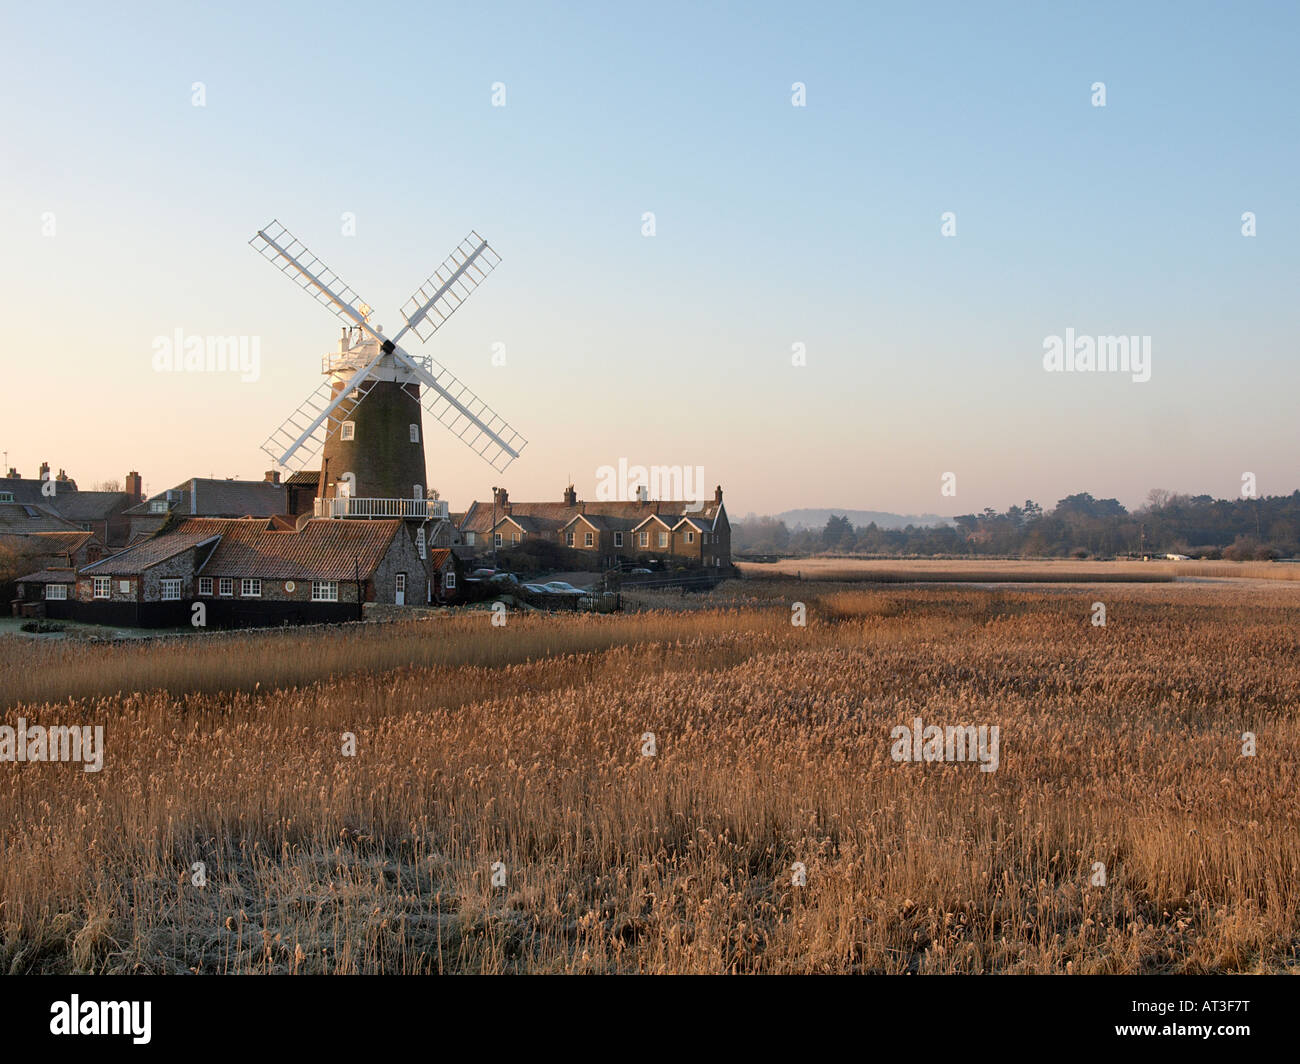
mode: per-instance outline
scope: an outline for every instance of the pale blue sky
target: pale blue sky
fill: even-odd
[[[367,299],[393,332],[399,305],[472,227],[492,241],[504,264],[424,350],[447,365],[531,441],[504,478],[430,426],[430,480],[456,507],[504,482],[516,498],[558,496],[568,478],[594,497],[597,467],[618,462],[699,466],[725,486],[732,514],[822,505],[950,514],[1088,490],[1136,505],[1153,485],[1230,496],[1249,469],[1266,495],[1296,489],[1297,362],[1298,7],[1293,4],[977,4],[545,5],[228,4],[205,11],[186,4],[4,6],[0,174],[9,402],[0,425],[0,445],[28,476],[44,458],[86,483],[139,468],[154,491],[194,474],[260,476],[262,440],[315,385],[338,323],[245,246],[255,229],[277,217]],[[1066,331],[1151,335],[1153,379],[1043,372],[1043,338]],[[174,331],[261,337],[261,380],[153,372],[151,339]],[[1257,213],[1258,237],[1241,236],[1241,212]],[[945,471],[959,476],[955,500],[938,494]],[[940,236],[942,212],[957,213],[957,237]],[[1107,107],[1090,106],[1092,82],[1106,82]],[[807,84],[807,107],[790,106],[794,81]],[[806,344],[808,366],[790,366],[793,343]],[[641,236],[642,212],[656,213],[657,235]],[[506,107],[491,107],[492,83],[506,84]],[[191,83],[205,83],[206,107],[191,106]],[[506,344],[506,366],[490,365],[492,343]],[[358,235],[342,237],[340,215],[351,211]],[[58,235],[42,236],[43,213],[54,212]]]

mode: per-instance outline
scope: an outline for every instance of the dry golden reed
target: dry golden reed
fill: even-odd
[[[107,750],[102,773],[67,764],[0,764],[0,970],[15,972],[1042,972],[1273,971],[1296,967],[1300,928],[1300,724],[1300,588],[1259,596],[1177,587],[995,591],[745,582],[708,599],[673,597],[666,608],[609,617],[513,617],[500,629],[484,613],[389,626],[208,637],[143,647],[5,644],[5,720],[105,725]],[[889,731],[916,716],[930,723],[1000,726],[1000,767],[892,761]],[[1106,600],[1107,627],[1089,623],[1093,599]],[[1258,734],[1257,756],[1241,757],[1243,731]],[[790,624],[794,599],[807,605],[807,627]],[[1106,864],[1106,887],[1089,885],[1097,861]],[[356,757],[342,756],[343,733],[356,735]],[[654,733],[655,757],[643,756],[644,732]],[[206,886],[194,886],[194,863],[205,864]]]

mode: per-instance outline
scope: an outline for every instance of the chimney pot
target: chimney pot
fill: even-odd
[[[264,473],[266,482],[274,484],[280,484],[280,475],[279,471],[269,470]]]

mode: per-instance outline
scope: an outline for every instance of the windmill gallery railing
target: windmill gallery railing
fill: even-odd
[[[417,499],[340,497],[336,498],[316,498],[314,504],[316,517],[340,518],[347,517],[424,519],[429,520],[449,520],[449,505],[446,501]]]

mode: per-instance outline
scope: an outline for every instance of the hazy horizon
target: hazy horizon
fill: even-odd
[[[472,228],[488,238],[504,262],[429,344],[409,347],[444,364],[530,441],[521,458],[501,476],[426,418],[429,484],[458,507],[502,484],[518,499],[557,499],[567,483],[593,498],[599,467],[617,463],[703,467],[707,488],[721,482],[732,515],[830,507],[952,515],[1087,492],[1137,507],[1152,487],[1235,498],[1247,470],[1263,496],[1295,491],[1296,277],[1296,117],[1290,49],[1300,16],[1285,5],[1209,12],[1192,21],[1175,5],[976,11],[954,3],[898,12],[844,4],[733,10],[672,4],[643,16],[587,4],[563,13],[514,4],[435,12],[372,4],[360,25],[353,9],[296,3],[252,12],[144,6],[133,19],[95,6],[11,12],[2,84],[15,101],[39,87],[40,106],[6,108],[0,130],[14,150],[0,164],[11,395],[0,446],[25,476],[46,460],[87,486],[138,469],[154,493],[194,475],[258,479],[271,465],[258,446],[316,385],[339,323],[246,246],[257,229],[277,218],[376,308],[375,321],[396,329],[399,306]],[[259,375],[155,371],[153,341],[182,334],[257,338]],[[1044,350],[1071,330],[1082,336],[1150,338],[1150,380],[1121,372],[1047,372]],[[946,472],[956,473],[956,497],[939,493]],[[1255,215],[1257,235],[1243,237],[1243,212]],[[942,235],[945,211],[955,213],[956,236]]]

